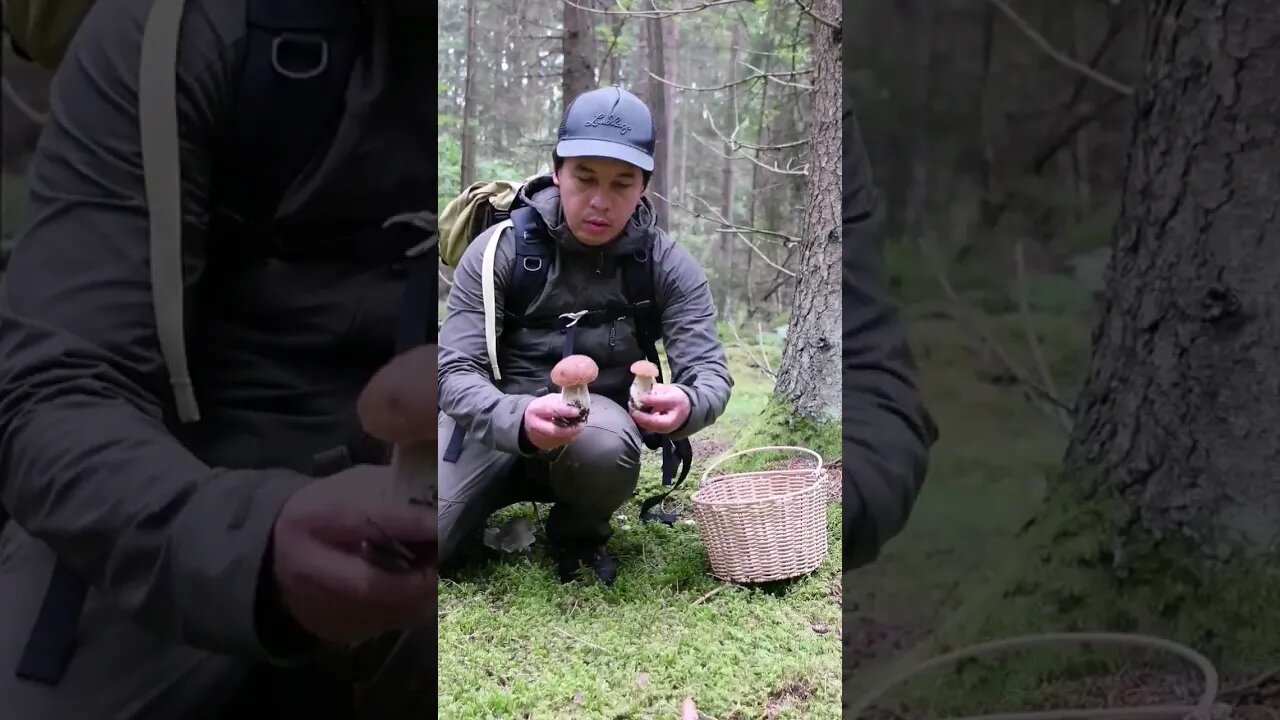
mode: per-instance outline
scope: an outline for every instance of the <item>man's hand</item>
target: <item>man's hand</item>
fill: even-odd
[[[275,525],[273,539],[273,569],[282,604],[303,629],[325,641],[344,643],[361,642],[386,632],[421,627],[436,616],[436,567],[434,547],[437,540],[435,509],[409,505],[391,494],[392,480],[390,468],[378,466],[358,466],[304,486],[286,502]],[[406,545],[431,547],[427,565],[422,571],[396,574],[381,570],[362,557],[362,542],[370,538],[390,537]]]
[[[664,384],[657,386],[637,399],[643,411],[631,408],[630,413],[637,426],[646,431],[662,434],[674,432],[683,426],[691,413],[691,405],[688,395],[677,386]]]
[[[556,419],[576,420],[581,414],[579,409],[564,402],[558,393],[535,398],[526,408],[523,418],[523,429],[530,443],[541,450],[549,450],[568,444],[582,432],[583,425],[579,423],[563,427],[556,423]]]

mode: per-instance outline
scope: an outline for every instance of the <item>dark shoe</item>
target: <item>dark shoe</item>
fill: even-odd
[[[616,578],[616,566],[605,546],[592,543],[571,543],[553,548],[558,578],[564,584],[571,583],[576,579],[579,568],[583,565],[588,566],[602,583],[610,586]]]

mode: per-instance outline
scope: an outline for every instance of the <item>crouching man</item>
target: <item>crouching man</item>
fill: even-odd
[[[716,328],[714,307],[705,274],[689,253],[658,228],[652,204],[643,196],[654,167],[655,128],[649,108],[633,94],[612,86],[583,93],[567,108],[553,156],[553,173],[525,182],[513,203],[511,220],[478,234],[457,265],[440,334],[439,525],[441,563],[448,561],[464,538],[472,538],[494,511],[521,501],[553,502],[546,528],[560,581],[570,583],[585,564],[606,584],[616,577],[615,563],[606,548],[613,514],[635,494],[643,448],[671,448],[716,421],[729,400],[732,383]],[[659,338],[664,343],[670,375],[631,403],[634,362],[659,360],[653,347]],[[567,403],[552,371],[570,355],[586,358],[586,398]]]

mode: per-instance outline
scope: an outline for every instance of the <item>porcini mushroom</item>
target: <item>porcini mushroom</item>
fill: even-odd
[[[630,370],[635,377],[630,389],[630,404],[633,409],[643,410],[639,400],[643,395],[653,389],[655,380],[658,376],[658,369],[655,364],[647,360],[640,360],[632,364]]]
[[[398,355],[377,371],[359,395],[357,402],[357,414],[365,432],[380,441],[392,444],[436,443],[438,402],[437,345],[424,345]]]
[[[584,355],[571,355],[562,359],[552,370],[551,377],[553,383],[562,388],[561,397],[564,402],[580,409],[580,416],[572,420],[565,419],[565,425],[571,425],[585,421],[589,415],[590,397],[588,385],[598,377],[598,367],[592,359]]]
[[[396,356],[374,374],[357,399],[357,414],[365,432],[372,437],[394,446],[392,458],[393,496],[410,504],[434,506],[437,497],[436,476],[437,421],[438,401],[437,345],[432,344],[418,347]],[[365,559],[388,572],[402,572],[424,568],[432,556],[434,542],[403,542],[374,525],[375,534],[366,539],[362,549]]]

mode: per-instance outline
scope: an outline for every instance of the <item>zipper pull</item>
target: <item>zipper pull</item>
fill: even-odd
[[[616,345],[616,336],[617,322],[616,318],[612,323],[610,327],[609,342],[610,348],[614,348]]]

